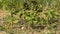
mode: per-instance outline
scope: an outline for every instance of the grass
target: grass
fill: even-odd
[[[59,34],[58,30],[60,29],[59,27],[58,27],[59,25],[58,25],[60,21],[60,7],[59,6],[60,6],[60,0],[26,0],[24,1],[24,0],[2,0],[0,1],[0,24],[2,24],[2,25],[0,25],[1,27],[0,29],[4,30],[6,33],[9,33],[9,34],[24,34],[25,33],[25,34]],[[3,22],[2,21],[3,21]],[[2,22],[2,23],[1,23]],[[4,29],[5,29],[5,30]]]

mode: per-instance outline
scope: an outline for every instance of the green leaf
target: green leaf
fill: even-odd
[[[6,18],[7,20],[11,20],[12,18],[9,14]]]
[[[6,29],[2,26],[0,26],[0,29],[1,31],[4,30]]]

